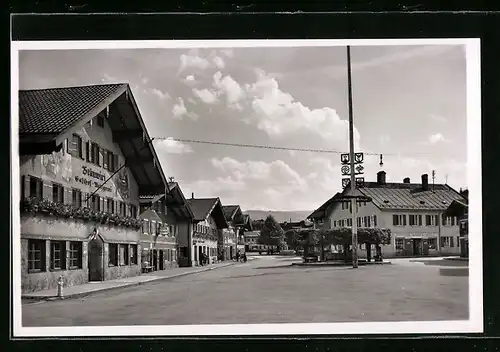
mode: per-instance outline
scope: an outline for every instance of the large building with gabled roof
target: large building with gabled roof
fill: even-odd
[[[419,183],[411,183],[409,178],[405,178],[402,183],[386,182],[386,174],[383,170],[377,174],[377,182],[365,182],[363,186],[357,189],[357,195],[364,196],[372,201],[357,202],[357,226],[387,228],[391,230],[391,244],[382,247],[382,254],[387,257],[398,256],[415,256],[459,254],[460,248],[458,219],[454,217],[447,217],[442,215],[453,201],[464,201],[464,196],[446,184],[429,184],[427,174],[423,174]],[[341,193],[337,193],[307,217],[314,222],[316,228],[352,227],[352,221],[351,202],[342,197],[351,193],[349,185]],[[364,244],[359,244],[362,250]]]
[[[58,279],[62,277],[65,286],[139,275],[141,271],[141,249],[139,233],[141,222],[138,218],[139,196],[156,195],[165,192],[166,179],[129,85],[125,83],[111,84],[28,90],[19,90],[19,136],[21,208],[22,292],[29,292],[44,289],[56,288]]]

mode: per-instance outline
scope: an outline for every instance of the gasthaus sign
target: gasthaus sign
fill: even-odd
[[[97,172],[86,166],[82,165],[81,167],[82,171],[82,176],[74,176],[75,181],[84,185],[97,188],[101,186],[103,182],[108,178],[102,172]],[[106,185],[104,185],[99,189],[105,192],[113,192],[112,188]]]

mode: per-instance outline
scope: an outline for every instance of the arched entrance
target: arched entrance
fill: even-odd
[[[88,265],[89,281],[104,281],[104,243],[101,237],[97,235],[89,242],[88,247]]]

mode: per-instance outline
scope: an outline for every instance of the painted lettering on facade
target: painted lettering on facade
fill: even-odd
[[[86,166],[82,165],[82,171],[83,175],[86,175],[90,177],[95,178],[102,181],[105,181],[106,179],[105,175],[99,172],[95,172],[95,171],[91,169]]]

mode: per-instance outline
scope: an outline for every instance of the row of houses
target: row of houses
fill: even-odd
[[[204,253],[210,263],[232,259],[238,249],[243,247],[243,232],[252,228],[250,218],[242,213],[238,205],[224,206],[218,198],[186,198],[179,184],[166,177],[128,83],[34,90],[20,90],[19,95],[19,145],[21,214],[20,219],[22,293],[57,287],[59,277],[63,278],[65,286],[135,276],[149,270],[167,270],[175,266],[198,266]]]
[[[356,196],[363,196],[371,201],[358,201],[356,211],[356,225],[360,227],[385,228],[391,230],[391,244],[382,246],[382,255],[386,257],[407,256],[454,255],[468,256],[468,235],[467,219],[468,195],[467,191],[457,191],[446,184],[429,184],[427,174],[422,174],[420,182],[412,183],[409,178],[405,178],[402,183],[392,182],[386,182],[386,171],[379,171],[377,175],[377,182],[365,182],[362,187],[356,189]],[[336,194],[307,217],[313,221],[315,229],[330,229],[338,227],[352,227],[352,209],[350,201],[344,197],[351,194],[350,184],[341,192]],[[362,250],[364,244],[360,244]]]

